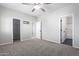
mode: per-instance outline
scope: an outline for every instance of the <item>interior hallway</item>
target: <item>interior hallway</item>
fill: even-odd
[[[61,44],[56,44],[58,43],[51,42],[44,40],[34,39],[30,39],[32,40],[28,40],[21,42],[17,42],[16,44],[16,42],[13,44],[9,44],[0,46],[0,55],[4,55],[4,56],[8,55],[17,56],[74,56],[72,55],[76,56],[79,55],[79,49],[73,48],[73,47]]]

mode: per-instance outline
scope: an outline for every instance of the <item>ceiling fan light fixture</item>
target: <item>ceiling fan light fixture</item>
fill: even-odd
[[[37,10],[41,8],[39,7],[41,6],[37,5],[33,7]]]

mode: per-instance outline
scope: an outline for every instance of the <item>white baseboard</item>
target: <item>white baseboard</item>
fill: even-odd
[[[12,42],[7,42],[9,43],[4,43],[0,44],[1,45],[12,44],[14,43]]]
[[[78,48],[79,50],[79,47],[74,45],[71,47],[75,48]]]
[[[20,40],[22,41],[31,40],[33,38],[27,38],[29,39]]]
[[[32,37],[32,39],[36,38],[37,37]]]

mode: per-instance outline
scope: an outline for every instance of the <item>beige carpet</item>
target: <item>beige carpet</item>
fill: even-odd
[[[59,44],[47,41],[43,40],[37,40],[39,39],[35,40],[37,39],[33,39],[31,40],[27,40],[23,42],[16,42],[13,44],[9,44],[0,46],[0,55],[4,56],[8,55],[9,57],[9,55],[12,56],[78,56],[79,54],[79,49],[73,48],[70,46],[65,45],[61,44]]]

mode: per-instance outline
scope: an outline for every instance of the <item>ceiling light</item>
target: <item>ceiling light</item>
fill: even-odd
[[[40,6],[38,5],[34,6],[34,8],[38,10],[39,8],[40,10]]]

